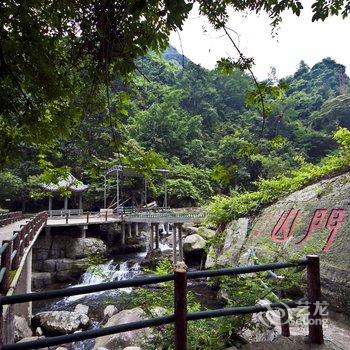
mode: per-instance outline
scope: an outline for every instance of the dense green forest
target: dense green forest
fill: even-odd
[[[247,96],[254,85],[250,77],[238,70],[225,74],[218,70],[207,70],[193,63],[170,46],[162,55],[151,53],[137,60],[138,69],[127,82],[114,79],[109,98],[105,99],[105,91],[101,90],[98,97],[83,113],[83,120],[71,126],[73,132],[65,140],[56,143],[54,152],[40,153],[36,147],[23,144],[19,158],[2,171],[0,178],[0,207],[20,210],[22,203],[29,202],[28,211],[46,205],[43,200],[31,201],[36,185],[41,181],[43,169],[54,168],[56,172],[69,170],[79,179],[91,185],[84,206],[102,205],[103,172],[112,165],[119,163],[133,167],[147,175],[151,184],[150,200],[155,199],[161,203],[163,194],[162,181],[150,170],[161,166],[170,170],[167,182],[170,206],[199,205],[206,203],[213,195],[220,193],[227,195],[256,189],[257,179],[269,179],[292,173],[306,163],[318,163],[321,159],[337,151],[337,144],[333,138],[334,132],[340,127],[350,128],[350,95],[344,94],[349,88],[349,79],[344,73],[344,67],[328,57],[310,68],[302,61],[296,72],[283,80],[284,89],[277,94],[266,97],[271,110],[264,124],[260,111],[248,102]],[[126,199],[132,190],[141,186],[138,180],[125,180],[123,194]],[[268,83],[276,86],[280,84],[272,68]],[[85,98],[86,92],[77,98]]]

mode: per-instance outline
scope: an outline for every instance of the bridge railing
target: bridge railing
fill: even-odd
[[[288,312],[288,308],[294,308],[309,305],[309,343],[322,344],[323,340],[322,322],[319,305],[321,297],[319,256],[307,256],[306,259],[294,262],[282,262],[270,264],[237,267],[224,269],[188,272],[179,265],[175,268],[175,272],[171,274],[153,277],[138,278],[129,280],[118,281],[58,290],[0,297],[0,311],[2,305],[7,305],[58,298],[130,287],[137,287],[172,281],[174,281],[174,313],[168,316],[160,317],[108,327],[96,329],[65,335],[49,337],[33,341],[3,345],[0,338],[0,349],[7,350],[22,350],[43,348],[110,335],[123,332],[174,323],[175,325],[174,340],[175,350],[187,350],[187,322],[202,319],[234,315],[249,314],[279,309]],[[292,301],[280,301],[272,304],[225,308],[221,309],[201,311],[192,313],[187,313],[187,280],[201,278],[224,276],[228,276],[295,267],[307,266],[307,282],[308,290],[307,301],[296,300]],[[282,327],[282,335],[289,336],[289,332],[286,327]],[[4,330],[0,329],[0,336]]]
[[[47,212],[41,212],[31,219],[26,224],[22,225],[19,231],[15,231],[11,239],[2,241],[2,245],[0,247],[0,293],[4,296],[7,292],[11,283],[10,279],[11,271],[15,271],[20,266],[21,258],[23,257],[25,250],[30,244],[35,237],[41,227],[46,223],[47,217]]]
[[[129,218],[186,218],[191,219],[191,218],[195,219],[204,218],[205,216],[205,212],[163,212],[159,211],[161,212],[140,212],[132,213],[125,215]]]
[[[56,210],[51,210],[47,211],[49,217],[66,217],[66,215],[71,216],[78,216],[83,215],[83,209],[60,209]]]
[[[49,221],[50,220],[60,220],[65,221],[66,224],[71,223],[76,223],[77,218],[78,219],[83,222],[89,223],[91,219],[99,219],[99,221],[108,221],[108,220],[112,215],[107,211],[103,212],[103,213],[99,211],[97,212],[78,210],[68,210],[66,211],[62,210],[58,210],[54,214],[50,216],[50,212],[48,210],[47,212]]]
[[[11,212],[0,214],[0,227],[3,226],[10,224],[23,219],[23,214],[21,211],[17,211],[15,212]]]
[[[133,217],[143,217],[147,218],[168,217],[177,218],[175,217],[196,218],[201,218],[205,216],[205,209],[196,207],[184,208],[156,207],[154,208],[134,208],[132,211],[131,208],[125,208],[124,214],[128,217],[132,218]]]

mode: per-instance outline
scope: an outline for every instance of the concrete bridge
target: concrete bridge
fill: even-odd
[[[122,233],[122,245],[126,244],[126,237],[138,236],[140,223],[147,228],[150,236],[150,251],[159,248],[159,226],[164,223],[165,229],[173,234],[173,253],[174,265],[178,256],[183,261],[182,242],[182,225],[189,221],[199,221],[203,219],[203,213],[192,211],[178,210],[174,211],[156,210],[141,212],[116,213],[107,209],[103,209],[99,212],[84,212],[80,210],[74,210],[46,211],[26,217],[20,212],[0,214],[0,239],[1,243],[0,250],[0,294],[7,296],[31,292],[32,272],[32,249],[38,237],[42,231],[49,235],[52,227],[69,227],[74,226],[80,228],[82,237],[86,237],[86,231],[90,225],[119,225]],[[23,303],[12,306],[5,305],[2,311],[2,319],[7,325],[4,329],[3,339],[11,343],[14,335],[14,315],[23,316],[30,324],[32,313],[31,303]]]
[[[174,246],[173,259],[176,264],[177,254],[183,259],[182,244],[182,225],[186,222],[198,222],[204,218],[204,213],[196,209],[189,210],[183,209],[170,210],[165,208],[142,211],[133,211],[116,213],[108,209],[103,209],[99,212],[84,212],[80,210],[65,210],[42,212],[26,218],[19,212],[4,214],[0,215],[0,239],[2,243],[0,250],[0,293],[4,295],[30,292],[32,256],[32,248],[40,233],[44,230],[49,234],[52,227],[64,227],[75,226],[80,228],[82,237],[86,237],[86,231],[90,225],[120,225],[122,236],[122,246],[126,241],[126,237],[139,236],[139,224],[144,224],[148,229],[150,237],[150,250],[159,248],[159,228],[162,223],[168,234],[172,233]],[[30,307],[22,311],[18,314],[30,319]]]

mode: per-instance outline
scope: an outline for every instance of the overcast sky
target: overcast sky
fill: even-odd
[[[269,18],[263,14],[258,16],[254,14],[244,15],[231,12],[228,26],[238,33],[233,35],[246,56],[255,58],[254,72],[261,79],[267,78],[271,66],[275,67],[279,78],[292,74],[297,68],[299,63],[302,59],[310,66],[326,57],[331,57],[347,67],[347,74],[350,75],[350,50],[349,46],[350,40],[350,18],[344,20],[339,17],[333,17],[323,22],[311,22],[311,10],[307,8],[301,16],[297,17],[290,13],[285,14],[276,38],[272,38]],[[181,52],[179,36],[180,35],[184,54],[194,62],[208,68],[214,68],[217,60],[221,57],[237,55],[227,38],[220,33],[213,30],[204,18],[199,16],[194,8],[185,24],[182,32],[171,34],[171,44]]]

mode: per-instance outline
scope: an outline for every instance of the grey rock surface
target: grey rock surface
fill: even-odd
[[[209,248],[205,265],[207,268],[243,265],[250,265],[256,257],[257,261],[275,261],[283,249],[284,261],[298,253],[316,254],[320,256],[322,295],[336,311],[350,314],[350,253],[350,238],[348,230],[350,226],[350,172],[338,176],[320,181],[282,198],[275,203],[261,210],[259,214],[251,218],[241,218],[230,223],[219,233],[217,243]],[[255,252],[255,258],[252,258],[251,252]]]
[[[88,316],[84,314],[76,312],[62,311],[44,311],[46,312],[41,312],[35,315],[32,320],[32,324],[39,326],[43,329],[44,333],[51,334],[62,334],[73,333],[78,330],[82,329],[86,329],[89,325],[90,321]]]
[[[89,310],[89,306],[82,304],[77,304],[74,310],[74,312],[83,314],[88,315]]]
[[[203,250],[206,246],[206,240],[203,238],[198,234],[194,234],[187,236],[183,242],[183,248],[184,252],[189,253],[194,251]]]
[[[110,318],[119,311],[118,310],[114,305],[107,305],[104,310],[103,312],[104,316]]]
[[[32,331],[27,322],[25,318],[20,316],[14,315],[14,319],[15,337],[14,336],[15,342],[17,342],[23,338],[27,338],[32,336]]]
[[[105,336],[96,339],[95,347],[94,348],[95,350],[101,347],[105,348],[109,350],[121,350],[129,346],[141,346],[152,338],[151,329],[147,328],[133,331],[129,331],[117,334]],[[131,309],[124,310],[111,317],[108,321],[103,327],[115,326],[121,324],[133,322],[140,321],[147,318],[145,312],[140,308],[135,308]]]

